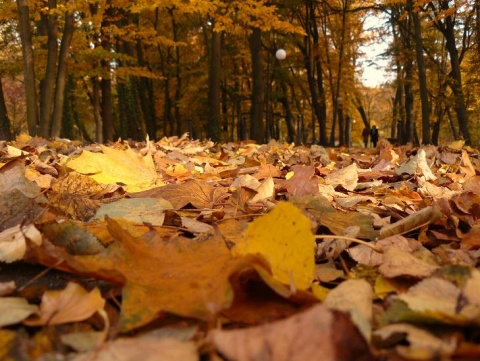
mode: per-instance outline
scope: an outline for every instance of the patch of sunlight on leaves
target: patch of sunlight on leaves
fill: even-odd
[[[233,250],[236,255],[258,254],[265,258],[271,267],[273,278],[292,288],[303,290],[309,288],[314,277],[314,237],[311,231],[311,224],[309,219],[296,207],[290,203],[281,202],[269,213],[253,221],[246,230],[242,239]]]

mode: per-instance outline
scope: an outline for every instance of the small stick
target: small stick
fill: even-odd
[[[383,250],[379,247],[375,245],[365,241],[355,238],[346,236],[328,235],[315,235],[315,239],[325,239],[329,238],[336,239],[341,239],[345,240],[364,245],[365,246],[370,248],[375,251],[379,253],[383,253]]]

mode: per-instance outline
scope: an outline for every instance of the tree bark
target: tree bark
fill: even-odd
[[[454,109],[456,113],[461,135],[467,144],[471,143],[468,121],[468,114],[462,87],[463,86],[459,54],[456,44],[455,27],[455,21],[452,15],[448,13],[443,21],[440,20],[436,21],[437,28],[441,31],[445,38],[447,51],[449,53],[451,69],[451,81],[450,86],[455,97],[455,104]],[[442,0],[440,3],[442,11],[446,11],[450,10],[448,0]]]
[[[209,73],[208,100],[208,136],[212,141],[216,142],[220,141],[220,95],[221,81],[220,77],[221,59],[221,33],[214,30],[212,32],[211,47]]]
[[[41,80],[40,105],[40,135],[46,138],[50,136],[50,131],[52,123],[52,114],[55,92],[55,82],[57,66],[58,52],[58,32],[57,15],[54,13],[49,13],[41,18],[46,29],[47,37],[47,60],[45,78]],[[49,11],[55,11],[57,7],[57,0],[48,0],[48,7]]]
[[[11,140],[12,138],[12,133],[10,127],[10,121],[8,115],[6,104],[1,77],[0,78],[0,139],[3,140]]]
[[[24,81],[26,101],[28,133],[33,136],[38,135],[39,129],[39,123],[37,97],[36,82],[34,63],[33,47],[32,36],[30,26],[30,18],[28,0],[17,0],[18,24],[18,28],[22,44],[23,65],[24,73]]]
[[[431,144],[430,131],[430,116],[428,96],[427,82],[425,64],[423,54],[423,46],[421,25],[418,13],[419,9],[413,9],[413,0],[408,0],[409,11],[412,17],[414,26],[415,49],[417,62],[418,73],[420,92],[421,109],[422,129],[422,144]]]
[[[264,143],[264,138],[263,114],[264,98],[264,75],[262,55],[262,48],[261,37],[262,33],[259,28],[254,28],[249,38],[252,66],[252,85],[250,118],[250,138],[258,143]]]
[[[56,82],[55,97],[54,109],[53,111],[51,137],[59,137],[61,132],[63,112],[65,96],[65,88],[67,77],[67,65],[70,52],[70,47],[75,27],[74,13],[67,10],[65,14],[65,21],[64,30],[60,47],[59,59]]]

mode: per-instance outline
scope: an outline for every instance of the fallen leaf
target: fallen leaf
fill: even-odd
[[[58,291],[46,291],[43,295],[38,316],[25,320],[25,324],[29,326],[52,325],[80,321],[82,321],[90,317],[96,312],[104,308],[105,301],[101,295],[99,290],[96,288],[89,292],[76,283],[69,282],[64,290]]]
[[[69,346],[75,350],[79,352],[86,352],[90,351],[104,343],[107,337],[110,328],[110,324],[107,313],[104,309],[100,309],[97,311],[102,318],[104,323],[104,329],[100,331],[80,332],[76,332],[65,334],[60,335],[61,342]]]
[[[0,233],[0,261],[10,263],[22,259],[25,255],[27,244],[27,239],[38,245],[42,244],[42,235],[33,224],[22,227],[19,225],[9,228]]]
[[[137,192],[153,188],[159,185],[162,185],[156,172],[153,160],[150,154],[143,156],[129,148],[125,150],[115,149],[101,145],[102,153],[95,153],[85,150],[82,153],[79,157],[68,161],[67,166],[79,173],[89,176],[99,183],[103,184],[120,185],[124,185],[128,192]]]
[[[451,282],[438,277],[431,277],[423,280],[413,286],[405,293],[398,296],[400,300],[404,301],[410,309],[416,313],[441,322],[450,323],[462,323],[467,322],[467,318],[457,310],[457,304],[460,294],[460,289]]]
[[[73,361],[112,361],[110,360],[123,361],[139,360],[146,361],[199,361],[198,353],[194,342],[184,342],[171,338],[164,338],[152,336],[148,334],[130,338],[122,338],[109,342],[94,350],[88,353],[76,356],[71,359]]]
[[[284,186],[290,195],[297,197],[302,197],[308,195],[316,195],[319,193],[319,189],[318,185],[319,183],[318,178],[315,174],[315,168],[312,166],[307,166],[295,165],[291,167],[292,176],[284,182]]]
[[[423,175],[426,181],[432,180],[436,180],[437,178],[432,172],[426,161],[426,153],[424,149],[419,149],[416,155],[409,161],[397,168],[396,172],[398,175],[405,174],[414,175],[418,173],[419,175]]]
[[[21,322],[29,316],[37,312],[38,310],[38,306],[29,303],[25,298],[17,297],[0,297],[0,327],[3,327],[16,324]]]
[[[110,184],[100,184],[90,177],[74,172],[70,172],[67,176],[56,181],[53,185],[48,197],[53,207],[73,217],[73,219],[87,221],[95,215],[95,213],[102,203],[101,200],[105,195],[114,192],[119,186]]]
[[[372,319],[373,291],[371,286],[365,279],[350,279],[343,282],[329,292],[324,302],[324,303],[328,308],[349,313],[353,322],[358,328],[367,341],[370,341],[372,329]]]
[[[358,171],[357,166],[354,162],[352,164],[342,169],[337,170],[329,174],[325,178],[325,184],[334,186],[335,187],[340,185],[346,190],[351,191],[355,190],[358,182]]]
[[[196,209],[213,208],[222,203],[222,201],[226,196],[227,190],[223,188],[211,186],[205,182],[201,182],[197,180],[190,180],[180,184],[171,184],[158,188],[153,189],[149,191],[131,194],[130,197],[134,198],[143,197],[162,198],[170,202],[176,210],[180,209],[191,203]]]
[[[316,360],[332,361],[347,360],[368,360],[372,359],[365,341],[346,316],[340,313],[336,313],[327,309],[324,305],[318,304],[307,310],[283,320],[255,327],[227,331],[215,330],[209,333],[209,339],[216,349],[226,360],[245,361],[263,360],[268,361],[293,361]]]
[[[421,278],[427,277],[434,273],[439,267],[428,263],[414,256],[410,253],[404,250],[394,247],[389,247],[383,257],[383,262],[379,267],[380,273],[389,278],[403,276],[407,276]]]
[[[44,209],[39,205],[47,202],[45,196],[41,193],[41,189],[34,182],[28,181],[25,177],[25,166],[18,160],[7,164],[0,169],[0,232],[9,228],[17,226],[21,223],[24,224],[32,223],[33,221]]]
[[[450,337],[442,339],[423,329],[406,323],[400,323],[386,326],[385,326],[374,332],[374,336],[377,340],[376,344],[381,346],[385,345],[386,347],[396,345],[396,349],[399,354],[407,359],[420,360],[430,360],[438,358],[442,359],[444,358],[448,359],[454,352],[457,346],[456,338]],[[401,345],[406,342],[408,345]]]
[[[113,218],[122,218],[136,224],[147,224],[153,226],[162,226],[164,222],[166,210],[172,210],[173,208],[172,204],[165,199],[157,198],[138,198],[130,199],[122,199],[111,203],[105,204],[99,208],[95,215],[94,219],[100,219],[106,216]]]
[[[245,232],[242,240],[236,244],[233,252],[237,255],[257,254],[266,259],[271,268],[274,279],[286,285],[290,285],[295,289],[305,290],[309,287],[314,277],[314,239],[311,229],[310,220],[296,207],[290,203],[280,202],[270,213],[258,218],[251,223]]]

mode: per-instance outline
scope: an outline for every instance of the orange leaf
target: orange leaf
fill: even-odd
[[[47,291],[43,294],[38,317],[27,319],[24,323],[30,326],[51,325],[67,323],[71,322],[82,321],[89,318],[96,312],[104,307],[105,301],[102,297],[99,290],[96,288],[89,293],[79,285],[75,283],[69,282],[64,290],[58,291]]]

